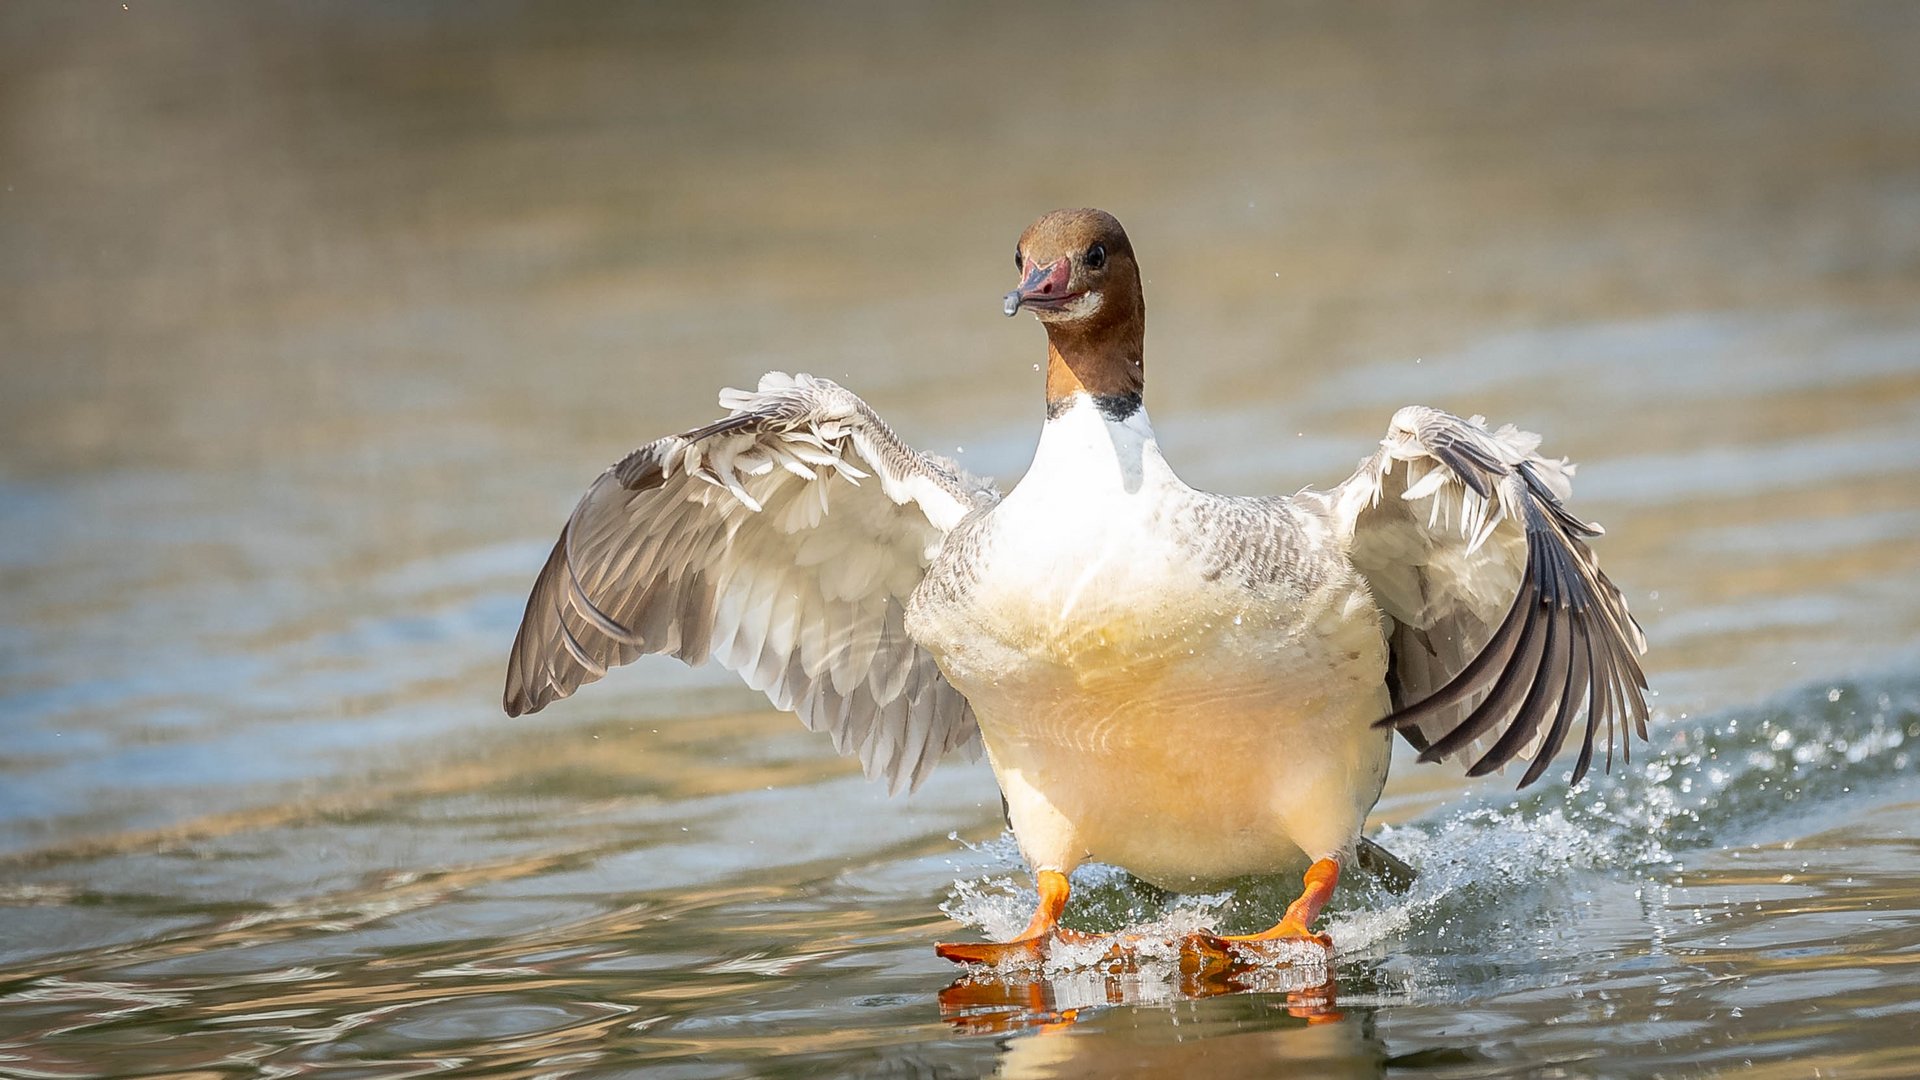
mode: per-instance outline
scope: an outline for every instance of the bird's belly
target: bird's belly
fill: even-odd
[[[1321,857],[1349,844],[1384,782],[1389,737],[1370,725],[1387,711],[1384,646],[1370,601],[1361,591],[1322,599],[1310,611],[1269,612],[1256,605],[1236,609],[1218,594],[1197,593],[1178,603],[1124,602],[1124,594],[1080,607],[1075,618],[1003,619],[994,633],[977,627],[938,652],[949,678],[972,704],[1023,852],[1036,867],[1068,868],[1088,859],[1110,862],[1168,888],[1285,868],[1304,856]]]

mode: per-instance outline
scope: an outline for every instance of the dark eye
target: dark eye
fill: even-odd
[[[1017,270],[1022,269],[1024,265],[1024,261],[1022,253],[1017,246],[1015,254],[1015,265]]]
[[[1099,243],[1095,243],[1086,251],[1083,262],[1089,269],[1098,270],[1105,265],[1107,254],[1103,245]]]

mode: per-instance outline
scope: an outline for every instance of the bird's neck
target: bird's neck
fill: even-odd
[[[1084,326],[1081,322],[1047,323],[1048,361],[1046,384],[1047,411],[1050,417],[1059,415],[1081,396],[1091,398],[1110,419],[1120,420],[1140,408],[1144,383],[1143,345],[1144,331],[1144,308],[1136,293],[1095,314]]]

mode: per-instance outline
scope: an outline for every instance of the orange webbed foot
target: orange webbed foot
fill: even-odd
[[[1293,959],[1298,955],[1292,943],[1304,943],[1318,946],[1329,960],[1333,954],[1332,938],[1324,933],[1313,933],[1305,927],[1290,921],[1284,921],[1268,931],[1251,935],[1218,935],[1207,932],[1191,933],[1181,940],[1182,961],[1198,961],[1201,965],[1230,964],[1237,958],[1265,962]]]
[[[1004,942],[962,943],[940,943],[935,946],[936,954],[957,963],[985,965],[1007,970],[1040,967],[1060,944],[1079,946],[1103,942],[1110,943],[1101,960],[1125,959],[1130,944],[1137,943],[1137,938],[1101,935],[1062,928],[1059,924],[1070,891],[1067,876],[1056,870],[1041,870],[1036,875],[1040,895],[1036,910],[1027,926],[1014,939]]]
[[[1297,955],[1290,943],[1305,942],[1319,946],[1330,960],[1333,954],[1333,942],[1327,934],[1311,932],[1310,927],[1330,897],[1339,877],[1338,863],[1331,859],[1322,859],[1315,862],[1304,874],[1304,892],[1288,909],[1283,919],[1273,927],[1258,934],[1225,936],[1204,932],[1188,935],[1182,942],[1183,967],[1191,968],[1230,963],[1238,956],[1258,961],[1287,960]]]
[[[1003,969],[1041,966],[1058,945],[1082,945],[1104,940],[1102,935],[1056,928],[1041,934],[1021,937],[1008,942],[954,943],[939,943],[935,945],[936,954],[957,963],[985,965]],[[1124,942],[1116,937],[1104,958],[1113,959],[1124,955]]]
[[[1024,967],[1039,966],[1051,952],[1055,939],[1060,933],[1058,925],[1066,904],[1070,889],[1066,874],[1053,870],[1041,870],[1035,875],[1040,897],[1035,912],[1026,928],[1012,940],[998,943],[940,943],[935,946],[936,954],[957,963],[986,965],[998,967]]]
[[[1005,942],[953,943],[937,943],[934,948],[937,955],[956,963],[984,965],[999,968],[1038,967],[1051,952],[1052,934],[1047,934]]]

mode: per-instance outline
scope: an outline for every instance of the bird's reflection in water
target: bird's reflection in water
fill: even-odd
[[[939,993],[941,1017],[966,1034],[1030,1034],[1007,1043],[996,1076],[1178,1075],[1191,1071],[1200,1059],[1230,1075],[1264,1074],[1280,1064],[1310,1068],[1314,1075],[1369,1077],[1383,1075],[1388,1057],[1385,1045],[1374,1035],[1372,1009],[1337,1009],[1332,965],[1271,966],[1213,965],[1197,971],[1116,961],[1099,966],[1062,972],[972,972]],[[1091,1026],[1103,1028],[1100,1038],[1074,1037]]]
[[[1185,965],[1184,969],[1168,964],[1146,964],[1123,958],[1063,971],[1024,970],[1008,972],[974,970],[939,993],[941,1016],[962,1033],[981,1034],[1062,1027],[1075,1023],[1086,1011],[1105,1006],[1157,1005],[1237,994],[1261,994],[1277,1004],[1284,995],[1283,1014],[1313,1024],[1336,1022],[1344,1016],[1335,1006],[1334,968],[1329,964],[1276,966],[1233,964]]]

